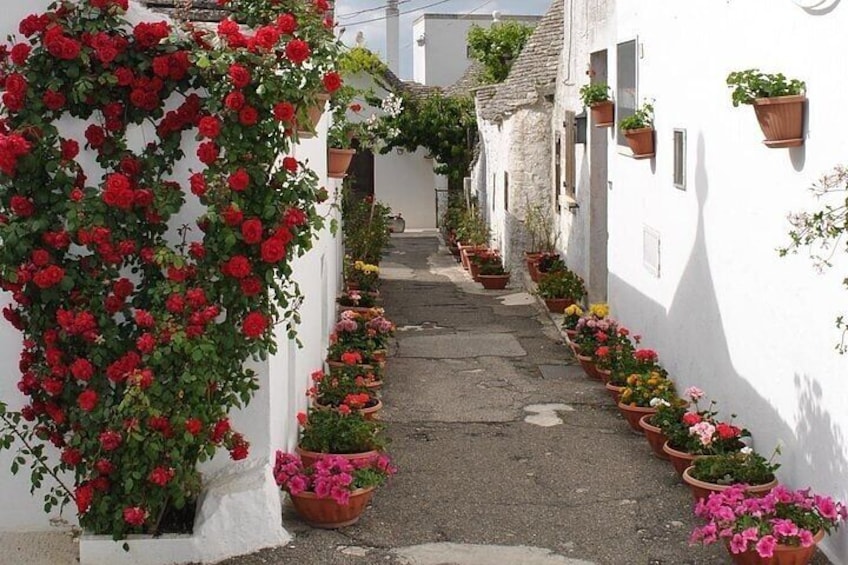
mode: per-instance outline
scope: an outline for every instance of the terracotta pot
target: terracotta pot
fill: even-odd
[[[324,113],[327,101],[331,98],[327,93],[321,93],[316,96],[314,105],[310,106],[307,110],[308,122],[302,125],[297,124],[298,133],[298,137],[307,139],[315,137],[315,131]]]
[[[696,503],[697,502],[708,497],[710,493],[718,492],[722,492],[730,488],[730,485],[721,485],[714,483],[707,482],[696,479],[690,474],[694,466],[689,466],[684,471],[682,475],[683,481],[689,485]],[[752,485],[744,487],[746,492],[756,496],[763,496],[772,490],[778,483],[776,478],[767,483],[759,485]]]
[[[573,341],[577,334],[577,330],[575,329],[564,329],[565,333],[569,341]]]
[[[331,453],[323,453],[304,450],[298,446],[295,450],[297,454],[301,457],[304,467],[311,467],[316,461],[325,456],[330,455],[343,457],[352,462],[371,459],[379,456],[379,451],[373,450],[365,452],[349,454]]]
[[[328,360],[327,362],[330,372],[334,369],[340,369],[348,367],[357,367],[362,373],[375,372],[379,369],[379,365],[375,364],[364,364],[348,365],[340,361],[332,361]]]
[[[486,290],[501,290],[505,289],[510,279],[510,274],[506,274],[502,275],[478,275],[478,280]]]
[[[479,278],[479,270],[480,268],[478,264],[473,261],[469,261],[469,273],[471,277],[475,282],[479,282],[478,276]]]
[[[625,387],[621,386],[618,386],[608,382],[605,384],[605,388],[611,396],[616,404],[616,406],[619,402],[619,398],[622,391]]]
[[[383,405],[381,400],[374,398],[377,403],[373,406],[355,410],[362,414],[365,420],[373,421],[378,419],[378,412],[382,409]],[[333,407],[319,403],[316,399],[314,403],[315,408],[321,410],[327,410],[334,409]]]
[[[630,130],[622,130],[633,153],[632,157],[638,159],[650,158],[655,155],[654,144],[654,129],[649,127]]]
[[[649,421],[654,414],[646,414],[640,418],[639,423],[654,455],[658,458],[668,461],[669,457],[663,450],[663,446],[667,439],[660,427],[652,425]]]
[[[639,422],[642,417],[646,415],[652,415],[656,413],[657,409],[653,407],[647,407],[635,406],[619,402],[617,405],[619,410],[627,421],[633,431],[637,433],[642,434],[644,431]]]
[[[817,544],[824,538],[824,531],[819,531],[814,537],[814,543],[806,548],[798,546],[791,546],[779,544],[775,547],[772,558],[766,558],[760,557],[755,549],[751,549],[741,554],[731,554],[729,546],[729,542],[726,542],[727,549],[731,556],[732,562],[736,565],[807,565],[811,560],[815,553]]]
[[[803,122],[804,106],[806,99],[805,95],[792,95],[769,98],[761,98],[753,100],[753,107],[761,129],[766,139],[763,143],[767,146],[773,148],[778,148],[799,146],[803,144]]]
[[[363,489],[358,489],[350,493],[350,499],[347,505],[340,505],[331,498],[318,498],[316,494],[311,492],[304,492],[297,495],[289,494],[295,509],[303,521],[313,527],[329,529],[339,528],[356,523],[373,495],[375,488],[374,486]]]
[[[362,314],[368,313],[373,308],[364,307],[346,306],[339,304],[339,312],[347,311],[351,311]]]
[[[614,101],[602,101],[590,105],[591,114],[595,127],[600,128],[611,127],[614,123]]]
[[[327,177],[342,179],[347,175],[347,171],[356,152],[355,150],[351,149],[328,148],[328,170]]]
[[[686,469],[690,466],[695,459],[703,457],[699,455],[695,455],[685,452],[676,450],[670,446],[668,441],[666,441],[663,446],[663,451],[668,455],[672,465],[677,472],[681,477]]]
[[[596,366],[596,371],[601,381],[605,384],[609,382],[611,377],[611,370],[607,369],[601,369]]]
[[[582,368],[587,377],[596,380],[600,380],[600,376],[597,372],[593,357],[580,354],[577,354],[576,357]]]
[[[474,246],[468,246],[460,244],[459,248],[460,252],[460,256],[462,265],[465,270],[469,270],[470,262],[468,252],[477,248]]]
[[[550,312],[558,314],[562,314],[566,308],[574,304],[575,302],[574,300],[567,298],[545,298],[544,301],[547,307]]]

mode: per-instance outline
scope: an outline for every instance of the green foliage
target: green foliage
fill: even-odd
[[[743,71],[731,72],[726,79],[728,87],[733,88],[732,95],[733,106],[737,107],[741,104],[752,104],[755,99],[802,94],[806,87],[804,82],[796,79],[789,80],[782,74],[765,74],[756,69],[750,69]]]
[[[586,84],[580,88],[579,93],[584,105],[587,106],[610,100],[610,87],[605,83],[597,83],[595,84]]]
[[[555,251],[557,242],[560,234],[556,228],[554,215],[553,215],[550,204],[546,202],[531,202],[528,198],[525,202],[525,230],[527,238],[527,251],[532,252],[544,252],[551,253]]]
[[[775,479],[775,471],[781,466],[746,447],[743,450],[698,458],[693,463],[694,467],[689,474],[694,478],[702,481],[722,485],[730,485],[741,483],[752,485],[763,485]],[[780,453],[777,449],[775,453]]]
[[[558,271],[554,271],[542,276],[538,283],[537,294],[544,299],[554,299],[561,298],[570,299],[576,302],[581,300],[586,293],[584,282],[577,274],[568,269]]]
[[[436,162],[435,173],[448,175],[453,187],[460,187],[473,159],[473,150],[477,129],[475,105],[473,99],[467,96],[447,96],[441,93],[435,93],[423,98],[418,98],[405,94],[401,96],[404,110],[394,117],[390,116],[382,118],[380,126],[380,136],[385,144],[379,152],[386,154],[399,147],[412,153],[422,146]]]
[[[346,189],[343,194],[342,204],[343,234],[346,254],[353,260],[360,260],[369,264],[378,265],[384,250],[389,244],[390,240],[389,228],[391,220],[391,209],[387,206],[370,197],[363,199],[357,198],[355,194]]]
[[[634,130],[649,127],[653,127],[654,108],[652,103],[646,101],[638,108],[634,114],[623,119],[618,123],[621,130]]]
[[[376,378],[374,374],[364,371],[362,367],[352,365],[335,369],[328,375],[320,371],[313,373],[312,377],[314,385],[309,392],[310,396],[323,407],[338,407],[345,402],[348,396],[364,394],[370,397],[370,391],[366,384]]]
[[[469,30],[467,38],[472,57],[481,63],[484,67],[483,80],[488,83],[496,83],[501,82],[507,78],[512,64],[524,47],[534,30],[532,26],[518,22],[508,21],[493,24],[489,29],[474,25]]]
[[[640,407],[649,407],[658,400],[663,400],[669,402],[677,398],[673,382],[658,370],[645,373],[635,373],[628,376],[625,388],[621,391],[620,400],[621,404]]]
[[[460,216],[459,224],[456,229],[456,235],[458,240],[465,245],[479,246],[488,244],[490,237],[490,230],[488,225],[476,205],[472,205],[469,209],[463,210]]]
[[[322,453],[349,454],[366,452],[383,448],[386,444],[386,440],[382,435],[383,425],[375,421],[366,420],[360,412],[354,411],[348,414],[343,414],[335,410],[310,410],[306,424],[301,431],[299,447],[304,450]]]
[[[470,257],[470,261],[479,266],[479,274],[484,275],[503,275],[508,273],[504,268],[500,255],[494,252],[480,252]]]
[[[360,73],[367,73],[377,78],[385,74],[388,68],[384,62],[375,54],[366,48],[358,46],[350,49],[342,54],[338,61],[337,68],[343,75],[348,76]]]

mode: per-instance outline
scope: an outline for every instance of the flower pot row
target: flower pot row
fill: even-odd
[[[747,444],[751,433],[731,423],[718,420],[714,401],[704,410],[697,404],[705,395],[698,387],[688,387],[682,398],[677,396],[673,384],[659,364],[656,352],[637,348],[640,339],[610,317],[606,305],[592,305],[585,314],[577,305],[566,310],[563,328],[565,339],[588,378],[601,380],[631,430],[644,435],[652,452],[657,458],[668,461],[691,491],[695,503],[695,514],[706,521],[707,525],[696,528],[691,538],[693,543],[723,542],[735,563],[763,565],[778,563],[807,564],[815,551],[815,545],[848,516],[848,508],[830,498],[810,494],[808,490],[791,491],[779,483],[775,474],[778,465],[756,453]]]
[[[465,245],[458,243],[457,247],[463,267],[474,281],[480,283],[485,290],[502,290],[507,287],[511,276],[509,272],[505,271],[502,259],[498,251],[481,245]]]

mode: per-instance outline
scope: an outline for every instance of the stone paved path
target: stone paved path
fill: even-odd
[[[285,526],[297,536],[290,546],[227,562],[231,565],[268,563],[453,565],[710,564],[729,563],[723,547],[691,548],[686,544],[693,524],[690,495],[668,463],[652,457],[646,441],[629,430],[598,382],[588,380],[570,357],[548,315],[533,297],[516,289],[500,292],[484,291],[471,281],[434,237],[398,237],[383,264],[385,309],[399,329],[396,349],[391,352],[383,410],[392,442],[389,449],[401,471],[391,484],[379,491],[358,524],[337,532],[314,530],[300,524],[289,509],[284,516]]]

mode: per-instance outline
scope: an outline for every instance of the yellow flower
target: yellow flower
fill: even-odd
[[[572,304],[565,309],[564,314],[567,316],[583,316],[583,311],[578,304]]]
[[[605,303],[596,303],[590,305],[590,313],[600,318],[608,317],[609,313],[609,306]]]
[[[631,375],[627,377],[626,381],[628,385],[633,386],[637,384],[638,382],[638,375],[636,374],[631,374]]]

